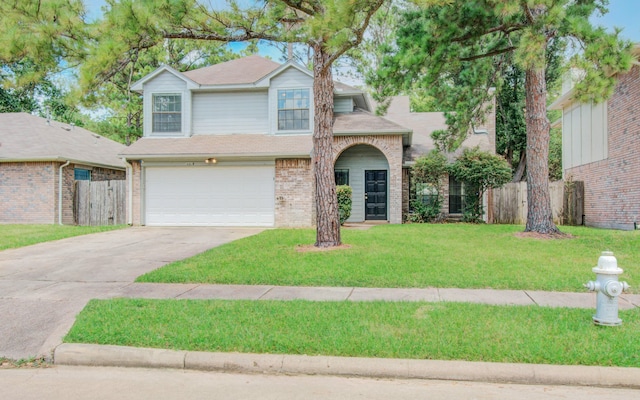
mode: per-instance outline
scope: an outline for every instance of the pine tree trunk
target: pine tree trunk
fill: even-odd
[[[544,68],[531,68],[526,71],[525,87],[526,91],[526,116],[527,142],[526,154],[527,164],[526,172],[527,180],[528,213],[525,231],[546,234],[560,233],[558,229],[553,222],[549,188],[548,167],[548,157],[550,137],[550,125],[546,112],[546,91],[545,72]]]
[[[332,148],[333,136],[333,96],[334,86],[332,76],[331,67],[328,63],[329,56],[320,45],[315,45],[313,58],[314,72],[314,124],[312,161],[315,179],[317,233],[315,247],[329,247],[341,245],[339,218],[335,180]]]

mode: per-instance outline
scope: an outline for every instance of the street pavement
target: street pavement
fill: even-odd
[[[640,391],[631,389],[545,385],[527,385],[474,382],[463,382],[452,380],[380,379],[344,377],[225,373],[186,370],[56,366],[49,368],[0,370],[0,386],[2,400],[22,399],[77,400],[91,399],[96,400],[170,399],[209,400],[213,399],[236,400],[244,399],[279,400],[361,399],[376,400],[454,399],[533,400],[568,399],[593,400],[618,398],[623,399],[636,399],[640,397]]]

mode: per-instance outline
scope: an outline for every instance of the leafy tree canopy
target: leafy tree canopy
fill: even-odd
[[[617,32],[611,34],[590,24],[589,17],[595,12],[606,12],[607,0],[450,0],[434,6],[423,6],[420,10],[407,12],[397,36],[395,53],[385,61],[378,78],[392,80],[398,87],[405,88],[416,85],[429,90],[432,95],[443,102],[452,113],[447,114],[448,131],[434,139],[448,150],[459,146],[473,125],[483,114],[483,106],[490,95],[489,87],[502,87],[507,67],[514,64],[525,71],[525,115],[527,140],[526,153],[527,160],[528,210],[526,231],[551,234],[559,232],[552,219],[548,182],[549,122],[546,112],[547,92],[545,77],[546,57],[550,44],[559,39],[565,39],[578,50],[570,59],[570,65],[583,71],[584,77],[575,87],[575,98],[579,101],[599,101],[611,95],[615,85],[615,74],[629,69],[631,65],[631,43],[620,40]]]
[[[481,150],[477,147],[472,149],[464,149],[462,153],[449,168],[450,173],[459,181],[464,183],[466,190],[472,194],[467,193],[467,205],[464,211],[465,215],[464,219],[469,222],[477,222],[481,219],[482,213],[482,198],[487,189],[500,187],[511,180],[511,168],[504,158]]]

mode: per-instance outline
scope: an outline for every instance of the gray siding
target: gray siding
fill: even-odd
[[[335,98],[334,101],[334,112],[337,113],[349,113],[353,112],[353,101],[351,97],[347,97],[349,98]]]
[[[564,110],[563,115],[563,170],[606,159],[608,154],[607,102],[594,105],[592,104],[581,104]]]
[[[309,88],[312,100],[313,98],[313,78],[293,67],[290,67],[270,80],[269,97],[269,120],[270,132],[275,134],[279,133],[284,134],[290,134],[311,133],[313,125],[313,101],[311,101],[310,108],[310,129],[305,131],[278,131],[277,126],[277,92],[281,89],[288,89]]]
[[[266,91],[199,93],[193,93],[193,134],[200,135],[233,134],[238,133],[268,133],[268,92]]]
[[[186,90],[186,82],[167,71],[161,73],[155,77],[151,80],[145,83],[143,87],[145,92],[170,93],[177,91],[181,91]]]
[[[353,203],[351,216],[347,222],[361,222],[365,220],[364,196],[365,192],[364,182],[365,178],[365,170],[387,170],[387,179],[389,182],[389,166],[386,157],[378,150],[371,146],[365,145],[356,145],[344,151],[339,157],[335,165],[335,169],[349,169],[349,184],[353,191]],[[389,198],[386,203],[389,204]],[[388,186],[387,192],[390,190]],[[389,209],[386,213],[389,214]]]
[[[165,71],[144,84],[143,88],[144,92],[144,136],[189,136],[191,132],[191,93],[187,88],[186,82],[169,72]],[[152,132],[152,100],[154,94],[172,94],[175,93],[182,95],[182,131],[175,133],[166,133],[160,134]]]

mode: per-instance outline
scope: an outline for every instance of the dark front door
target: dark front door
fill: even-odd
[[[387,220],[387,170],[365,170],[365,220]]]

